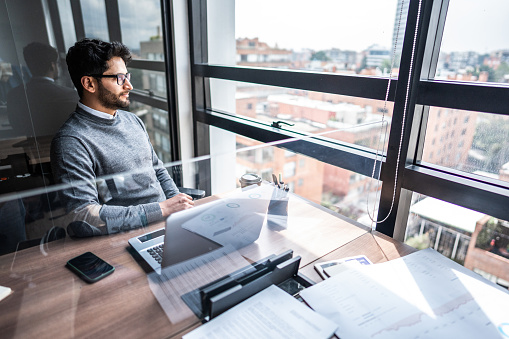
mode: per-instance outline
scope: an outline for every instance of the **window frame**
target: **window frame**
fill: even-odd
[[[509,85],[485,83],[468,83],[430,79],[435,74],[449,0],[410,0],[398,78],[391,80],[389,100],[394,102],[394,107],[387,154],[382,161],[380,177],[383,182],[378,215],[386,220],[376,225],[376,230],[401,240],[406,226],[412,193],[417,192],[484,213],[509,221],[509,183],[481,180],[475,175],[421,162],[429,108],[433,106],[504,115],[509,115],[505,104],[509,95]],[[388,79],[369,77],[238,66],[215,65],[207,63],[207,0],[190,0],[188,4],[191,59],[193,121],[196,130],[204,125],[213,126],[264,142],[281,140],[302,135],[297,132],[273,128],[252,119],[241,117],[211,109],[210,100],[210,78],[245,82],[373,99],[384,100]],[[361,148],[339,142],[332,144],[316,138],[307,138],[284,146],[288,149],[366,176],[366,168],[373,169],[373,153]],[[210,147],[207,134],[195,134],[195,147],[197,155],[207,153]],[[415,51],[412,51],[414,31],[418,22],[418,30],[415,36]],[[403,133],[400,157],[398,153],[401,133]],[[409,85],[407,110],[405,105]],[[405,128],[401,128],[406,113]],[[342,163],[334,159],[348,159]],[[484,101],[478,98],[491,98]],[[413,52],[415,56],[411,63]]]
[[[177,108],[176,97],[174,47],[173,41],[172,8],[172,4],[170,0],[160,0],[161,15],[162,23],[162,37],[165,60],[163,61],[139,59],[133,59],[127,67],[144,70],[164,72],[166,76],[166,92],[167,98],[155,96],[150,92],[140,89],[134,89],[130,95],[134,100],[147,105],[167,111],[169,120],[168,129],[171,147],[170,148],[170,154],[172,161],[176,161],[181,160],[181,146],[178,125]],[[122,42],[122,33],[120,21],[119,3],[118,0],[104,0],[105,4],[108,32],[110,41],[118,41]],[[75,26],[76,36],[77,40],[82,40],[85,36],[85,32],[81,4],[81,0],[71,1],[71,9]]]

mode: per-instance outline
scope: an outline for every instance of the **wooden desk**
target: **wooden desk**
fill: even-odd
[[[150,338],[179,337],[201,323],[197,317],[191,316],[177,324],[171,324],[149,288],[146,274],[127,249],[129,238],[163,227],[164,223],[158,223],[145,228],[121,234],[85,239],[65,239],[0,257],[0,285],[11,287],[15,292],[0,302],[0,332],[3,337],[39,337],[56,338],[87,337]],[[364,253],[375,263],[410,253],[412,249],[380,234],[371,235],[368,228],[306,200],[291,195],[288,208],[288,228],[277,233],[264,226],[259,238],[256,242],[238,251],[248,260],[257,260],[273,253],[277,254],[292,248],[295,255],[300,255],[302,271],[316,281],[321,280],[312,268],[316,260],[327,260]],[[90,250],[116,267],[116,271],[112,275],[94,284],[86,284],[64,266],[68,259]],[[205,202],[214,198],[207,198],[200,201]]]

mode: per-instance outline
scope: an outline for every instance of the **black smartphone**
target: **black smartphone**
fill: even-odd
[[[89,283],[94,283],[107,276],[114,272],[115,268],[94,254],[90,252],[86,252],[74,258],[70,259],[67,263],[67,267],[77,274],[82,279]]]

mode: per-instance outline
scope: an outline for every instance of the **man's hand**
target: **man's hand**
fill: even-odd
[[[171,198],[159,203],[161,208],[163,217],[166,217],[173,213],[190,208],[194,206],[194,202],[190,196],[183,193],[179,193],[179,194]]]

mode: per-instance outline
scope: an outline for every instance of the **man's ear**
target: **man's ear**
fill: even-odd
[[[83,76],[81,79],[81,83],[83,87],[84,90],[91,93],[95,93],[97,89],[97,83],[93,77],[89,76]]]

